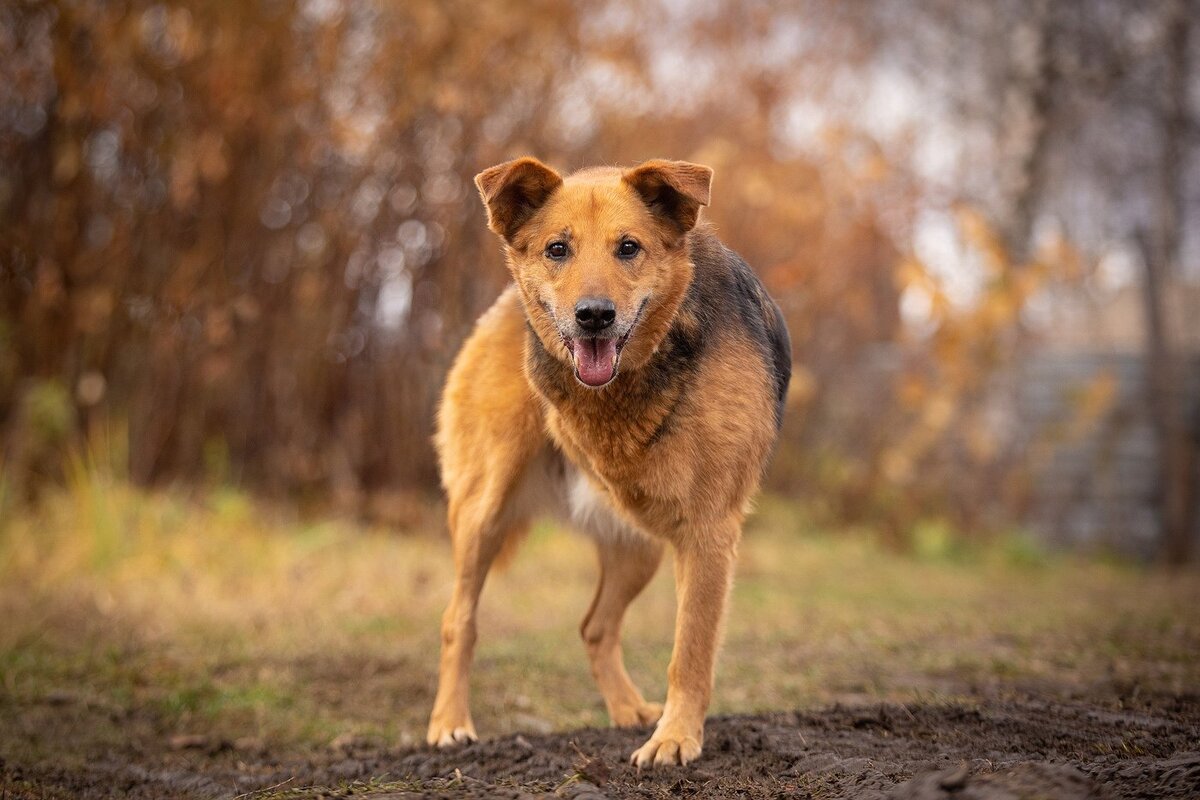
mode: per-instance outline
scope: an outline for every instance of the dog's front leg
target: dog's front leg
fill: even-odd
[[[689,531],[675,542],[676,564],[677,613],[674,648],[668,671],[668,693],[662,716],[652,737],[631,755],[631,762],[640,767],[689,763],[700,754],[703,741],[704,720],[712,691],[716,654],[721,634],[722,621],[732,581],[741,524],[732,522]]]
[[[456,575],[451,600],[443,616],[441,631],[442,641],[438,687],[427,733],[427,742],[442,748],[477,740],[477,734],[469,710],[469,674],[477,636],[476,616],[479,599],[488,571],[507,538],[519,536],[524,523],[504,526],[496,523],[499,505],[490,494],[483,493],[468,503],[451,502],[450,513]]]

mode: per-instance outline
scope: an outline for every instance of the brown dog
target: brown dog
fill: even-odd
[[[790,344],[781,314],[749,267],[697,220],[710,192],[711,169],[689,163],[654,160],[632,169],[590,168],[565,178],[532,157],[488,169],[476,177],[491,229],[503,239],[514,282],[479,320],[450,373],[439,415],[436,441],[447,495],[457,581],[443,620],[440,680],[427,739],[442,747],[477,738],[468,707],[468,675],[476,637],[475,608],[490,565],[518,542],[533,515],[556,510],[594,538],[599,552],[600,584],[580,630],[613,725],[658,724],[651,738],[631,756],[638,766],[688,763],[700,754],[721,626],[743,520],[776,439],[790,372]],[[625,671],[620,642],[621,617],[659,566],[665,543],[674,549],[678,610],[665,706],[646,701]]]

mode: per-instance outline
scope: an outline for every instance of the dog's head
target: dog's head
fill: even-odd
[[[590,387],[602,387],[613,380],[623,359],[634,368],[649,358],[665,335],[690,282],[693,268],[687,254],[686,235],[697,223],[700,207],[708,204],[712,169],[680,161],[652,160],[631,169],[593,168],[565,177],[533,158],[523,158],[487,169],[474,178],[487,210],[489,227],[505,241],[509,265],[518,286],[532,327],[550,353],[572,364],[578,381]]]

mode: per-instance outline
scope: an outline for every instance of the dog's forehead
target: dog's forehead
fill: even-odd
[[[622,169],[611,167],[593,167],[579,171],[567,177],[544,210],[544,220],[552,225],[563,225],[571,228],[574,233],[581,234],[591,228],[600,232],[627,227],[647,221],[648,211],[636,193],[622,178]]]
[[[602,185],[607,184],[616,185],[622,182],[623,171],[620,167],[604,166],[594,166],[579,169],[565,178],[565,184],[570,185],[574,184],[581,185]]]

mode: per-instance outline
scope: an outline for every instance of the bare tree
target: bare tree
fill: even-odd
[[[1187,142],[1193,123],[1188,108],[1191,18],[1186,0],[1172,0],[1166,8],[1163,31],[1166,79],[1159,112],[1161,140],[1153,207],[1154,223],[1137,231],[1143,264],[1142,287],[1146,329],[1146,391],[1157,442],[1161,498],[1162,556],[1170,564],[1182,564],[1192,556],[1197,498],[1196,451],[1195,431],[1190,430],[1184,392],[1187,376],[1181,372],[1180,353],[1173,336],[1176,328],[1168,317],[1165,297],[1180,266],[1185,193]]]

